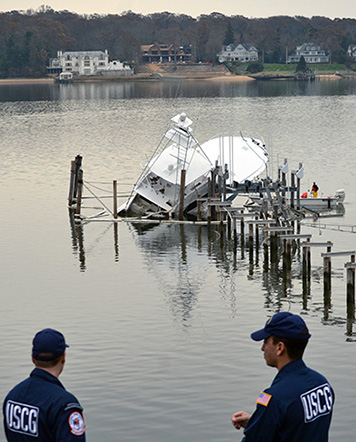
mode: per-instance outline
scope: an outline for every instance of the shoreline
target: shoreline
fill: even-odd
[[[246,75],[232,75],[210,74],[195,74],[179,75],[170,74],[158,76],[150,76],[146,74],[135,74],[131,76],[113,77],[101,77],[76,78],[73,83],[99,82],[111,82],[134,81],[153,81],[176,80],[182,79],[186,80],[213,81],[238,82],[249,81],[257,81],[253,78]],[[54,78],[50,77],[46,77],[42,78],[18,78],[0,79],[0,85],[14,85],[37,84],[54,84],[55,82]],[[342,78],[341,76],[334,74],[317,74],[315,77],[320,80],[324,79],[333,80],[338,80]],[[268,81],[274,81],[273,75]],[[275,80],[278,80],[277,76]]]

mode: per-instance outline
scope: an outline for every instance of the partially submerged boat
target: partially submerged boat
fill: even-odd
[[[182,209],[185,215],[196,208],[198,195],[202,198],[207,197],[209,189],[209,179],[213,170],[220,170],[228,187],[232,191],[239,183],[250,182],[265,170],[268,159],[268,154],[262,141],[248,137],[232,135],[215,137],[200,145],[194,136],[191,127],[192,121],[182,112],[171,119],[171,123],[162,140],[156,149],[151,159],[147,162],[128,199],[118,210],[120,216],[140,216],[154,212],[163,212],[174,216]]]

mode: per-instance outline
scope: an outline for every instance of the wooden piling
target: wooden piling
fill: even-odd
[[[118,231],[118,224],[116,221],[114,224],[114,244],[115,262],[119,262],[119,248]]]
[[[245,225],[244,218],[245,217],[241,216],[240,221],[240,229],[241,245],[241,249],[243,250],[245,246]],[[240,212],[243,214],[243,211]]]
[[[260,248],[259,247],[259,224],[256,223],[255,226],[255,237],[256,249]],[[255,220],[258,221],[258,217],[256,214]]]
[[[297,208],[299,211],[301,207],[300,200],[300,183],[301,179],[300,179],[297,174]],[[303,166],[302,163],[299,163],[299,170],[300,172]]]
[[[282,194],[282,201],[284,205],[286,201],[286,194],[285,190],[286,184],[286,174],[285,169],[288,169],[288,162],[286,158],[284,160],[284,165],[282,169],[282,187],[283,185]]]
[[[78,187],[77,192],[77,200],[76,211],[76,215],[80,215],[81,213],[81,204],[82,198],[83,180],[83,171],[81,168],[78,173],[78,177],[77,184]]]
[[[183,220],[184,214],[184,202],[185,190],[186,174],[186,170],[184,169],[181,170],[180,190],[180,195],[179,214],[179,220]]]
[[[331,257],[327,256],[323,258],[323,267],[324,287],[324,296],[325,298],[329,298],[331,294]]]
[[[295,194],[294,187],[295,189],[295,171],[292,171],[291,174],[291,185],[290,198],[290,202],[291,208],[294,208],[295,206],[294,200]]]
[[[250,223],[249,226],[249,249],[250,263],[253,263],[253,251],[254,245],[253,228],[253,224]]]
[[[197,197],[197,221],[201,221],[201,194],[198,194]]]
[[[211,221],[211,199],[210,196],[207,200],[207,220],[209,224]]]
[[[355,318],[355,267],[356,267],[355,263],[350,262],[345,264],[347,275],[347,288],[346,293],[347,315],[348,319],[350,319],[354,320]]]
[[[233,230],[234,240],[236,244],[237,238],[237,222],[236,217],[237,216],[233,215]]]
[[[326,298],[326,300],[331,297],[331,257],[326,255],[323,259],[323,266],[324,286],[324,298]],[[327,253],[331,253],[332,244],[329,240],[328,242],[327,249]]]
[[[82,161],[82,156],[78,155],[75,158],[75,160],[71,162],[70,184],[69,188],[68,205],[71,206],[74,204],[77,196],[78,188],[78,174],[80,169],[81,171]]]
[[[118,217],[117,197],[117,182],[115,179],[113,182],[113,209],[114,219],[117,219]]]
[[[75,160],[71,161],[70,181],[69,189],[68,202],[68,206],[71,207],[73,203],[74,195],[74,189],[75,171]]]
[[[310,246],[308,246],[309,241],[310,242],[309,238],[308,238],[303,249],[303,258],[302,267],[303,289],[303,293],[309,293],[311,274],[311,268],[310,257],[311,259],[310,250]]]

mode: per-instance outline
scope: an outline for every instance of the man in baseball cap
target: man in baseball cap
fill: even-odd
[[[267,365],[277,368],[278,372],[270,387],[260,392],[256,400],[256,409],[252,415],[242,411],[234,413],[232,417],[232,422],[236,429],[244,428],[244,435],[243,442],[327,442],[334,401],[334,392],[326,378],[322,375],[306,366],[302,358],[311,335],[303,318],[289,312],[279,312],[269,318],[263,328],[252,333],[251,338],[255,341],[263,341],[262,349]]]
[[[7,442],[16,442],[34,441],[41,442],[85,442],[85,425],[83,415],[83,409],[74,395],[67,391],[58,379],[63,370],[66,359],[66,350],[68,346],[62,333],[49,327],[38,332],[33,339],[32,346],[32,360],[36,368],[31,372],[29,377],[13,388],[8,394],[3,404],[4,426]]]
[[[56,330],[49,328],[37,332],[33,340],[32,355],[35,360],[47,361],[55,359],[64,354],[65,351],[68,346],[62,333]]]

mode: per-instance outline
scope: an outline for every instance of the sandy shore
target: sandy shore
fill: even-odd
[[[136,74],[129,77],[92,77],[76,79],[75,82],[106,81],[119,81],[150,80],[157,81],[167,79],[178,79],[195,80],[214,81],[233,82],[256,81],[252,78],[247,76],[239,75],[204,74],[195,74],[176,75],[172,74],[162,75],[161,78],[155,78],[145,74]],[[54,78],[38,78],[34,79],[20,78],[16,78],[12,79],[0,79],[0,85],[33,84],[54,84]],[[336,80],[341,78],[340,76],[333,74],[319,74],[315,77],[319,79]]]
[[[0,85],[3,84],[33,84],[38,83],[36,84],[47,83],[54,83],[54,79],[52,78],[38,78],[34,79],[20,78],[12,79],[0,79]]]

